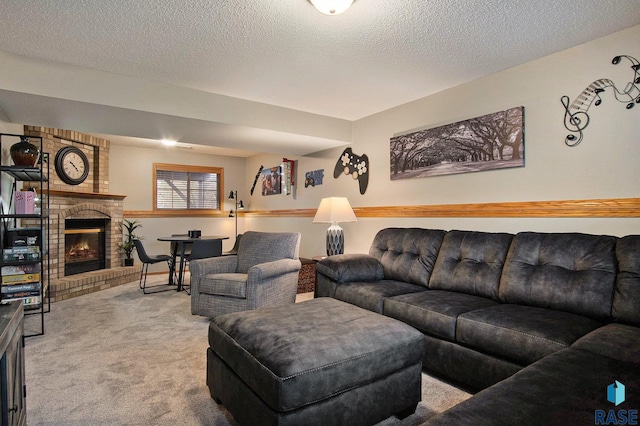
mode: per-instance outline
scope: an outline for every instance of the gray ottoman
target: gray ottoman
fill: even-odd
[[[413,413],[421,397],[421,361],[424,350],[423,334],[404,323],[331,298],[318,298],[306,302],[279,307],[221,315],[212,320],[209,329],[209,347],[207,351],[207,384],[215,401],[224,404],[240,425],[371,425],[393,415],[403,418]]]

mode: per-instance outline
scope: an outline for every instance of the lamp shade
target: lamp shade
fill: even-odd
[[[309,0],[317,10],[324,14],[329,15],[336,15],[344,12],[350,7],[354,0]]]
[[[313,221],[315,223],[330,223],[353,222],[357,221],[356,216],[347,198],[345,197],[330,197],[322,199]]]

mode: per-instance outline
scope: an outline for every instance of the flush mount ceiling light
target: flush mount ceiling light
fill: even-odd
[[[309,0],[310,3],[319,11],[324,14],[329,15],[337,15],[344,12],[350,7],[354,0]]]

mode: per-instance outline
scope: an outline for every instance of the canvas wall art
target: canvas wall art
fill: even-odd
[[[262,170],[261,174],[262,180],[262,196],[281,194],[282,174],[282,168],[279,166]]]
[[[521,106],[466,120],[428,129],[415,131],[390,138],[390,174],[392,180],[482,171],[487,170],[520,167],[524,167],[524,107]]]

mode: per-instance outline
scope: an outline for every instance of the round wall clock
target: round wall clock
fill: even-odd
[[[82,183],[88,177],[89,169],[89,163],[86,154],[78,148],[73,146],[69,146],[61,149],[57,152],[55,159],[55,168],[57,173],[61,180],[70,185],[77,185]]]

